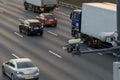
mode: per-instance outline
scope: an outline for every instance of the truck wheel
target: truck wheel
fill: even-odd
[[[35,12],[36,12],[35,7],[36,6],[32,6],[32,11]]]
[[[88,45],[89,47],[93,47],[92,41],[88,41]]]
[[[79,36],[77,32],[74,34],[75,39],[76,37],[76,40]]]
[[[24,2],[24,6],[25,10],[28,10],[28,7],[26,6],[28,6],[26,2]]]
[[[74,38],[75,34],[75,33],[72,29],[71,31],[71,34]]]
[[[28,10],[28,7],[25,6],[25,10]]]
[[[68,46],[67,49],[68,54],[69,53],[73,51],[72,47]]]

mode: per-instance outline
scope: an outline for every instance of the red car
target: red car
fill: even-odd
[[[56,27],[57,25],[57,20],[54,14],[50,13],[42,13],[38,16],[36,16],[36,18],[44,23],[44,26],[52,26]]]

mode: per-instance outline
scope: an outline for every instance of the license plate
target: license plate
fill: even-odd
[[[49,21],[53,21],[51,18]]]
[[[24,78],[26,79],[33,79],[33,77],[28,76],[26,77]]]
[[[40,29],[37,27],[33,28],[36,29]]]

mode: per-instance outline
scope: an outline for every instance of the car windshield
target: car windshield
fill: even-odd
[[[52,15],[46,15],[45,18],[49,19],[53,19],[56,18]]]
[[[30,26],[34,27],[38,27],[41,26],[41,23],[30,23]]]
[[[28,68],[35,67],[35,65],[34,65],[30,62],[19,62],[18,61],[17,66],[18,69],[23,68]]]

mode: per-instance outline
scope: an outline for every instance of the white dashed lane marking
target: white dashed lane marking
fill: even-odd
[[[53,35],[58,36],[57,34],[50,31],[46,31],[49,33]]]
[[[13,32],[20,37],[24,37],[23,36],[16,32]]]
[[[49,49],[49,53],[50,53],[58,57],[58,58],[62,58],[63,57],[59,55],[50,50]]]

